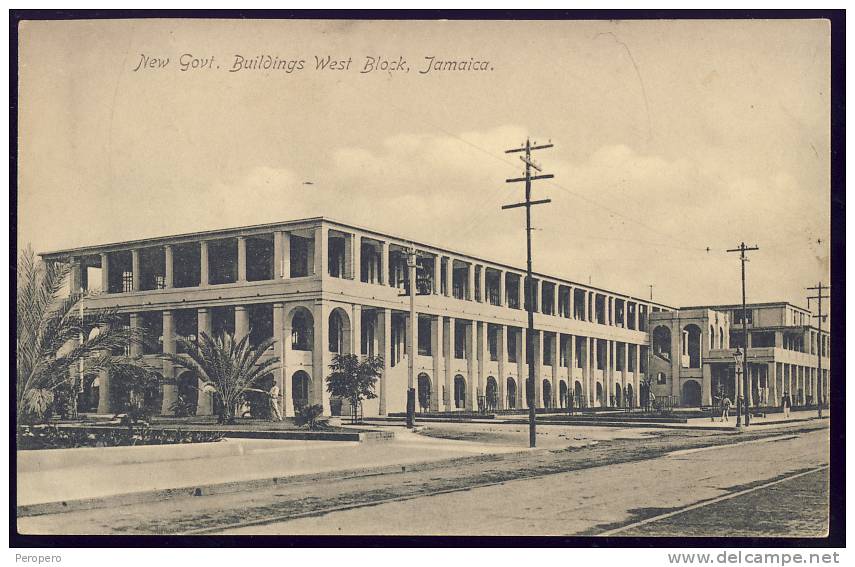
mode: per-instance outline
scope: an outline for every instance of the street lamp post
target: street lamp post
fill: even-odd
[[[742,424],[741,419],[741,402],[740,398],[741,380],[741,375],[743,370],[744,360],[744,352],[738,347],[733,355],[735,360],[735,381],[736,385],[735,389],[736,421],[736,428],[740,429]]]

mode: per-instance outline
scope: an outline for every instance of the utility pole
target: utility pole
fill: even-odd
[[[650,301],[654,300],[653,299],[653,292],[654,284],[649,284],[648,286],[650,289]]]
[[[533,363],[533,345],[534,323],[533,313],[534,305],[534,290],[532,268],[531,221],[531,206],[550,203],[552,199],[531,200],[531,182],[536,180],[551,179],[555,175],[547,174],[532,175],[532,169],[542,173],[540,166],[534,163],[531,158],[531,151],[552,148],[553,144],[532,145],[531,141],[527,138],[524,147],[508,150],[504,153],[511,153],[524,152],[524,156],[519,157],[525,164],[525,172],[524,177],[507,179],[507,183],[525,182],[525,202],[501,206],[503,210],[521,207],[526,208],[527,270],[527,275],[525,284],[527,304],[528,328],[526,339],[526,350],[524,357],[532,356],[531,361],[527,360],[528,364],[528,380],[526,386],[526,392],[529,409],[529,435],[530,447],[535,447],[536,441],[535,369]]]
[[[418,320],[415,308],[415,295],[425,295],[431,293],[426,280],[420,280],[417,275],[418,258],[415,246],[411,245],[407,252],[408,277],[402,282],[405,288],[405,293],[400,295],[409,295],[409,326],[408,335],[409,339],[408,352],[408,379],[406,425],[409,429],[414,427],[415,421],[416,395],[414,372],[416,358],[418,351],[418,343],[417,336]]]
[[[821,281],[814,287],[809,287],[805,289],[817,291],[817,296],[808,296],[808,305],[810,308],[810,299],[818,300],[818,315],[811,316],[818,319],[817,354],[817,377],[815,390],[818,412],[818,417],[822,419],[822,355],[822,324],[825,317],[822,313],[822,300],[830,298],[830,295],[823,295],[823,290],[830,290],[830,286],[824,286]]]
[[[726,250],[729,252],[740,252],[742,289],[742,315],[743,337],[743,347],[745,354],[742,360],[742,379],[743,389],[742,396],[744,405],[745,421],[745,426],[748,427],[750,422],[749,391],[748,375],[747,371],[748,351],[747,315],[746,302],[745,269],[745,264],[748,260],[745,253],[748,251],[755,251],[760,249],[756,246],[748,247],[743,241],[738,248]],[[737,428],[741,428],[740,419],[740,403],[737,401]]]

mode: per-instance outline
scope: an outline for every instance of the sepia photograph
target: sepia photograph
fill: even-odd
[[[11,423],[13,541],[76,546],[103,535],[131,546],[150,535],[201,547],[265,535],[270,545],[307,545],[320,535],[419,546],[461,537],[455,545],[528,545],[514,538],[543,536],[568,545],[692,546],[751,541],[782,546],[843,546],[843,356],[843,279],[843,162],[832,125],[844,102],[833,81],[843,12],[799,16],[706,17],[485,13],[480,16],[352,14],[135,15],[106,13],[13,13],[13,245],[16,258],[16,397]]]

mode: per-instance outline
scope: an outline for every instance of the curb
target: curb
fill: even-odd
[[[446,467],[455,462],[476,457],[491,459],[497,459],[509,454],[539,452],[547,452],[545,448],[533,451],[523,450],[518,452],[475,455],[432,461],[419,462],[402,465],[386,465],[289,476],[283,476],[174,488],[127,493],[109,496],[63,501],[59,501],[17,506],[16,517],[18,518],[121,506],[180,498],[226,494],[288,485],[331,480],[347,480],[357,478],[428,470]]]

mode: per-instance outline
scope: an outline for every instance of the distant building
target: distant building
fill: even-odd
[[[376,398],[365,403],[363,415],[379,415],[406,410],[407,354],[414,351],[418,407],[434,411],[523,409],[529,363],[536,366],[535,402],[538,408],[593,407],[635,407],[648,401],[644,378],[652,371],[654,393],[675,405],[696,406],[710,403],[721,389],[733,397],[733,347],[739,337],[732,323],[736,306],[713,306],[682,309],[542,274],[536,274],[534,350],[524,354],[526,320],[523,269],[424,244],[413,243],[431,292],[417,297],[418,329],[414,347],[407,344],[409,298],[403,295],[409,240],[321,218],[301,220],[77,248],[41,254],[44,260],[72,263],[72,289],[101,290],[86,302],[87,308],[118,308],[129,327],[147,327],[160,342],[140,354],[155,361],[162,352],[176,353],[178,336],[193,340],[200,332],[248,334],[253,342],[275,337],[273,352],[282,359],[281,368],[265,380],[279,384],[285,416],[304,404],[321,403],[326,414],[339,412],[339,403],[329,399],[324,382],[332,356],[337,353],[383,355],[384,367]],[[807,396],[815,360],[804,349],[814,349],[816,335],[803,309],[784,303],[753,305],[748,367],[757,380],[758,394],[752,399],[772,403],[787,387],[794,396]],[[197,378],[188,372],[180,372],[163,362],[162,414],[169,415],[178,397],[196,406],[198,415],[211,414],[217,400],[197,390]],[[84,378],[93,412],[111,413],[119,402],[108,373]]]
[[[655,378],[654,393],[679,396],[682,405],[708,404],[724,395],[734,401],[737,365],[734,356],[737,348],[745,352],[742,319],[742,304],[679,308],[676,312],[655,314],[651,316],[652,371]],[[784,394],[789,393],[794,405],[816,404],[817,353],[820,348],[823,356],[821,383],[823,404],[828,402],[829,350],[829,335],[825,330],[819,337],[819,329],[811,323],[811,312],[786,302],[746,304],[746,321],[748,344],[746,365],[749,379],[748,402],[756,406],[779,405]]]

